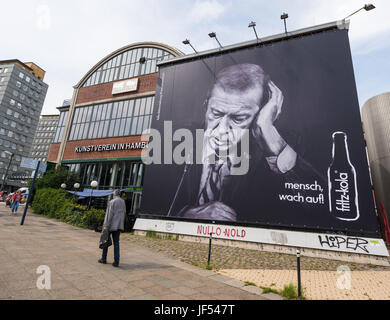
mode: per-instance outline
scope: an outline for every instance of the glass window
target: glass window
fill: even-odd
[[[112,137],[114,132],[115,120],[111,120],[109,123],[108,131],[108,135],[106,136],[111,137]]]
[[[103,121],[101,124],[99,131],[100,130],[99,136],[100,138],[104,138],[107,137],[108,131],[109,121]]]
[[[136,133],[137,123],[138,117],[134,117],[132,120],[131,131],[131,135],[135,135]]]
[[[141,134],[142,132],[144,117],[142,116],[140,117],[139,117],[138,121],[137,134]]]
[[[118,102],[118,111],[117,118],[121,118],[122,117],[123,109],[123,101],[119,101],[121,102]]]
[[[95,123],[90,123],[89,126],[88,133],[88,137],[87,135],[88,139],[94,138],[93,137],[94,130],[95,126]]]
[[[125,123],[126,119],[121,119],[117,120],[119,121],[119,127],[118,136],[124,136],[124,131]]]
[[[83,87],[107,82],[115,80],[119,80],[137,76],[140,74],[146,74],[153,73],[157,71],[156,63],[174,56],[165,51],[149,47],[132,49],[131,49],[114,57],[106,62],[89,77],[83,85]],[[145,57],[149,59],[142,66],[139,62],[141,57]]]

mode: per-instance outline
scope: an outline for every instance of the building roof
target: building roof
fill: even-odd
[[[92,67],[84,76],[74,87],[74,89],[80,88],[89,77],[102,65],[109,60],[118,55],[131,49],[146,47],[153,47],[164,50],[169,52],[175,56],[181,56],[185,54],[179,50],[175,48],[162,43],[154,42],[138,42],[134,43],[125,46],[116,50],[105,57]]]
[[[25,68],[26,69],[30,70],[28,71],[33,71],[33,69],[24,63],[17,59],[9,59],[7,60],[0,60],[0,65],[7,64],[18,64]]]

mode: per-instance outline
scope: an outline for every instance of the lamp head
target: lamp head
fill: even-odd
[[[96,187],[98,186],[98,182],[96,181],[92,181],[91,183],[91,187],[95,188]]]
[[[376,8],[373,4],[366,4],[364,7],[365,10],[368,11],[372,10]]]
[[[283,13],[281,16],[282,21],[283,19],[287,19],[289,17],[287,13]]]
[[[256,22],[254,22],[252,21],[248,26],[248,28],[253,27],[257,26],[256,25]]]
[[[80,184],[79,183],[75,183],[74,186],[75,189],[79,189],[80,188]]]
[[[210,38],[215,38],[216,37],[216,33],[214,32],[212,32],[208,34]]]
[[[67,186],[64,182],[62,185],[61,183],[61,188],[64,189],[66,189]]]
[[[186,45],[190,44],[190,41],[187,39],[181,42]]]

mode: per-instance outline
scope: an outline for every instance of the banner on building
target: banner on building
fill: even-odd
[[[254,225],[272,228],[357,233],[370,237],[379,237],[378,228],[371,187],[347,29],[334,29],[265,44],[260,44],[160,65],[152,128],[161,134],[162,162],[148,165],[145,175],[141,215],[168,216],[183,220],[219,221],[239,225]],[[191,157],[183,163],[178,163],[171,157],[187,151],[182,143],[193,137]],[[248,165],[243,174],[232,174],[245,161]],[[215,162],[207,162],[209,155],[214,155]],[[156,146],[149,144],[149,150]],[[237,153],[229,153],[232,148]]]

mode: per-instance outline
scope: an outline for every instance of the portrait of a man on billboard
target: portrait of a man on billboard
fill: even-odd
[[[237,64],[226,68],[217,74],[215,83],[207,100],[207,107],[205,115],[206,133],[204,140],[203,155],[204,159],[197,197],[195,203],[190,203],[177,213],[177,216],[191,218],[225,221],[241,221],[243,217],[241,212],[243,204],[237,198],[240,193],[250,194],[250,189],[257,188],[258,198],[263,202],[261,187],[267,179],[284,179],[291,176],[296,183],[300,176],[305,177],[312,177],[313,181],[323,182],[322,177],[316,175],[312,167],[303,160],[281,135],[274,124],[282,111],[283,101],[283,94],[259,65],[253,64]],[[249,130],[249,171],[244,175],[235,176],[230,174],[233,163],[229,150],[236,150],[245,130]],[[210,155],[215,155],[215,163],[210,164],[206,161]],[[248,174],[252,179],[258,179],[258,183],[253,184],[247,182]]]
[[[194,138],[200,129],[204,132],[200,142],[193,142],[194,154],[201,152],[201,160],[184,163],[164,162],[151,164],[146,167],[140,214],[182,219],[192,221],[206,221],[296,229],[356,231],[377,234],[377,228],[359,107],[347,29],[335,29],[315,34],[276,42],[269,45],[256,44],[223,52],[164,63],[160,66],[152,124],[152,129],[161,133],[164,152],[180,144],[180,138],[168,143],[177,130],[186,129]],[[165,132],[165,123],[171,123],[173,132]],[[240,167],[248,169],[238,175],[236,169]]]

